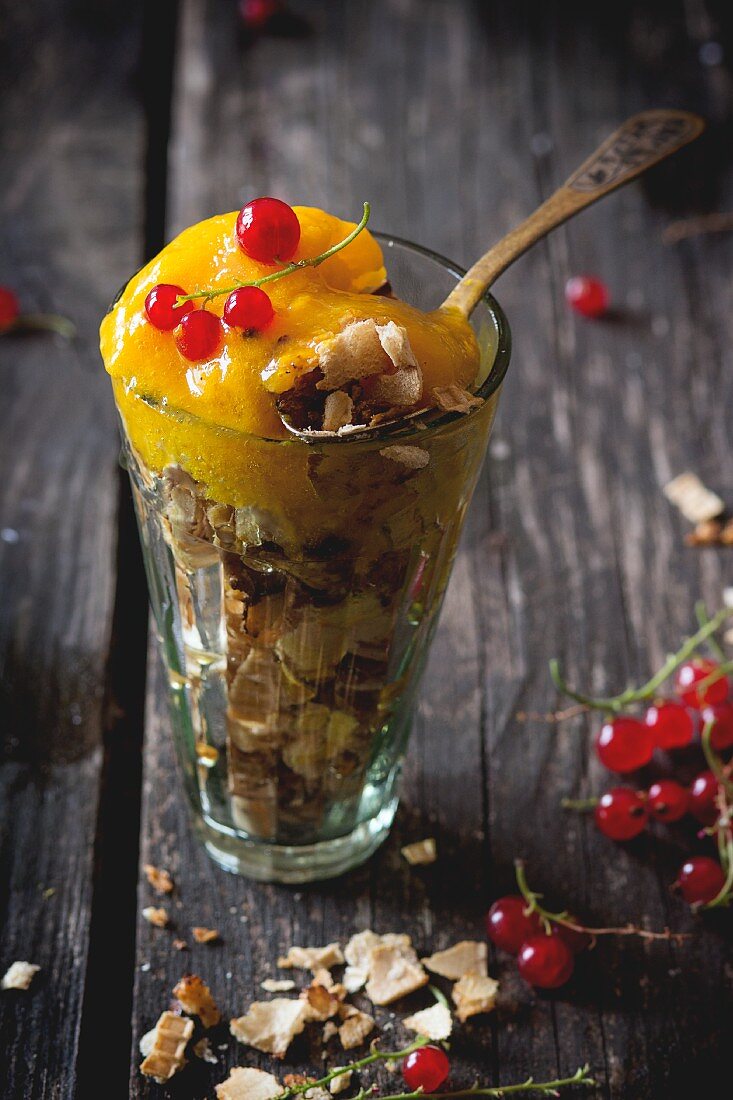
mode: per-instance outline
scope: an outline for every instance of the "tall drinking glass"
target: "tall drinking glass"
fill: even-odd
[[[369,439],[271,440],[242,434],[151,401],[124,431],[124,452],[132,483],[160,649],[166,671],[172,730],[195,828],[212,857],[225,869],[259,879],[294,883],[336,876],[366,859],[386,837],[397,807],[399,770],[411,727],[416,693],[449,576],[460,532],[484,455],[510,353],[509,329],[498,304],[488,294],[473,316],[483,358],[478,388],[482,404],[467,414],[447,414],[425,426],[386,427]],[[460,276],[460,270],[435,254],[394,238],[381,237],[387,269],[395,295],[426,311],[437,307]],[[136,433],[162,439],[171,444],[181,432],[180,464],[155,469],[139,460]],[[198,475],[199,456],[206,456],[207,484]],[[222,470],[221,488],[210,471]]]

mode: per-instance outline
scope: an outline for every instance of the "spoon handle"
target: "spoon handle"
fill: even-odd
[[[604,141],[573,175],[536,210],[481,257],[455,286],[443,304],[443,308],[456,308],[466,316],[470,315],[486,291],[508,266],[538,240],[586,207],[630,181],[698,136],[706,126],[699,116],[686,111],[667,109],[652,109],[632,116]]]

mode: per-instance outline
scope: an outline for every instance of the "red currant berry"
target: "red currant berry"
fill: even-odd
[[[689,792],[681,785],[673,780],[661,780],[651,785],[647,795],[647,803],[651,816],[660,821],[673,822],[682,818],[688,811],[690,799]]]
[[[214,314],[206,310],[197,310],[186,315],[181,322],[176,338],[176,343],[179,350],[184,357],[192,361],[201,361],[211,358],[221,345],[223,334],[223,329],[220,319]]]
[[[700,905],[710,902],[719,894],[725,883],[725,875],[719,863],[710,857],[701,856],[691,858],[684,863],[679,873],[678,884],[684,900],[691,905]]]
[[[420,1089],[426,1093],[435,1092],[444,1082],[450,1073],[450,1065],[448,1057],[441,1048],[433,1045],[426,1045],[415,1050],[406,1057],[402,1066],[403,1077],[408,1087],[413,1091]]]
[[[618,841],[629,840],[639,835],[645,829],[648,819],[648,808],[644,797],[634,790],[624,787],[617,787],[611,789],[602,796],[594,812],[594,819],[600,832],[611,839]]]
[[[697,776],[690,787],[689,796],[689,812],[701,823],[705,825],[712,825],[718,817],[718,809],[716,803],[718,792],[718,781],[712,771],[705,771]]]
[[[239,5],[240,18],[245,26],[252,30],[261,30],[279,10],[280,5],[279,0],[240,0]]]
[[[499,948],[515,956],[524,942],[542,932],[542,924],[536,913],[526,914],[527,901],[519,895],[510,895],[498,899],[491,907],[487,915],[487,930],[489,939]]]
[[[721,676],[711,682],[704,688],[698,688],[698,684],[712,675],[719,667],[716,662],[706,658],[696,658],[681,665],[675,674],[675,689],[683,702],[689,706],[699,710],[706,704],[715,704],[723,701],[728,697],[730,685],[727,676]]]
[[[588,318],[598,318],[607,312],[609,304],[609,292],[604,282],[594,276],[584,275],[570,278],[566,283],[565,294],[567,303],[578,313]]]
[[[10,288],[6,287],[0,286],[0,332],[8,331],[13,326],[20,314],[20,309],[18,299],[16,295]]]
[[[268,264],[288,260],[295,254],[300,238],[300,224],[294,210],[284,202],[275,198],[265,197],[252,200],[241,209],[236,222],[236,238],[241,248],[250,258]]]
[[[183,318],[196,309],[194,302],[186,302],[179,306],[175,305],[177,298],[186,294],[185,290],[179,286],[170,284],[157,284],[147,295],[145,301],[145,312],[150,323],[159,330],[168,331],[176,328]]]
[[[252,286],[246,286],[233,291],[226,300],[222,319],[229,325],[253,332],[263,331],[271,322],[274,316],[274,310],[269,296],[259,288]]]
[[[521,947],[518,957],[518,967],[520,975],[531,985],[545,989],[553,989],[565,984],[571,976],[574,968],[573,954],[567,944],[557,935],[539,935],[530,939]]]
[[[675,701],[659,700],[647,709],[644,719],[646,725],[651,730],[657,747],[666,750],[687,747],[693,739],[695,725],[694,719],[686,707]]]
[[[733,703],[727,699],[719,703],[706,705],[700,714],[704,726],[711,722],[710,743],[713,749],[718,752],[733,747]]]
[[[618,773],[625,773],[634,771],[648,764],[651,759],[654,747],[652,734],[648,727],[638,720],[630,717],[619,717],[606,722],[602,727],[596,743],[597,755],[606,768]]]
[[[552,934],[557,936],[563,941],[573,954],[577,954],[589,947],[592,941],[592,937],[587,933],[567,926],[562,924],[552,924]],[[568,918],[574,923],[578,923],[575,917],[571,916]]]

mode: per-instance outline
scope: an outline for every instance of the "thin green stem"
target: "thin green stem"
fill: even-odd
[[[727,775],[722,759],[712,747],[712,731],[714,727],[714,719],[705,723],[701,735],[701,745],[708,766],[729,797],[733,797],[733,785]]]
[[[236,284],[228,287],[215,289],[209,288],[187,295],[181,295],[175,300],[178,307],[186,302],[201,298],[208,302],[216,297],[229,294],[244,287],[259,287],[283,278],[301,269],[318,266],[346,247],[361,233],[368,223],[370,215],[370,204],[365,201],[363,215],[360,221],[350,233],[342,240],[314,258],[306,258],[293,262],[278,270],[256,280]]]
[[[400,1060],[416,1050],[428,1044],[430,1040],[423,1036],[418,1036],[413,1043],[398,1051],[381,1051],[372,1047],[371,1053],[363,1058],[348,1065],[334,1068],[321,1079],[306,1082],[288,1087],[279,1094],[276,1100],[286,1100],[290,1097],[321,1087],[327,1088],[330,1082],[341,1075],[361,1069],[380,1061]]]
[[[518,1084],[489,1087],[475,1086],[467,1089],[445,1092],[433,1092],[429,1095],[436,1100],[457,1100],[478,1096],[499,1098],[522,1093],[534,1093],[547,1096],[557,1096],[557,1090],[576,1085],[587,1087],[597,1087],[597,1083],[590,1074],[590,1067],[587,1065],[578,1069],[573,1076],[541,1082],[534,1081],[531,1077]],[[426,1095],[419,1089],[414,1091],[395,1094],[379,1098],[381,1100],[418,1100]]]
[[[577,799],[563,798],[561,801],[561,808],[577,812],[591,812],[598,804],[600,800],[596,797],[584,799]]]
[[[733,831],[729,825],[725,831],[725,839],[722,831],[719,835],[719,849],[721,864],[726,872],[726,877],[719,894],[701,908],[708,909],[726,906],[730,904],[733,893]]]
[[[733,671],[733,660],[726,660],[716,668],[706,677],[695,685],[698,699],[703,698],[706,691],[711,685],[724,676]]]
[[[695,611],[698,623],[701,628],[711,621],[704,601],[700,600],[695,604]],[[715,635],[710,635],[706,641],[711,651],[719,661],[726,661],[726,656]]]
[[[10,331],[20,332],[49,331],[61,336],[65,339],[70,340],[76,336],[77,330],[73,322],[67,318],[56,314],[31,313],[20,315]]]
[[[429,989],[437,1002],[450,1011],[450,1006],[446,997],[440,989],[433,985],[429,985]]]
[[[550,661],[550,674],[555,685],[561,692],[578,702],[593,709],[604,711],[617,712],[628,704],[640,702],[654,696],[661,686],[684,661],[694,654],[697,649],[714,634],[733,613],[733,609],[725,607],[704,623],[695,634],[689,637],[675,653],[668,656],[665,662],[655,675],[644,684],[636,688],[628,688],[616,696],[595,698],[584,695],[570,688],[561,675],[558,661],[554,659]],[[715,671],[709,678],[711,682],[719,678],[728,669],[724,667]],[[729,664],[733,670],[733,662]]]

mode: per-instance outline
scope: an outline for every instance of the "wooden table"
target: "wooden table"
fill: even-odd
[[[47,337],[2,337],[2,601],[0,608],[5,754],[0,779],[0,970],[19,957],[42,966],[30,992],[0,994],[0,1079],[5,1097],[158,1097],[163,1091],[139,1077],[137,1043],[169,1001],[172,985],[185,969],[204,975],[228,1017],[243,1012],[284,947],[346,938],[358,929],[405,930],[425,949],[482,934],[485,907],[513,885],[513,858],[523,856],[536,888],[598,925],[634,923],[692,932],[684,946],[608,940],[580,961],[572,984],[555,995],[535,995],[523,986],[505,955],[490,960],[503,985],[500,1011],[459,1029],[453,1048],[454,1082],[507,1082],[570,1072],[587,1060],[600,1082],[597,1096],[633,1099],[719,1095],[730,1074],[729,917],[697,919],[668,890],[682,855],[696,844],[691,827],[651,832],[624,848],[599,837],[588,819],[561,811],[560,798],[592,795],[609,784],[590,747],[597,719],[547,720],[558,705],[546,662],[560,656],[571,680],[600,693],[647,676],[691,628],[696,598],[718,607],[731,567],[726,552],[685,547],[686,526],[660,493],[668,478],[688,468],[733,500],[729,434],[732,391],[731,235],[697,235],[672,246],[661,235],[673,218],[733,208],[731,76],[710,41],[733,51],[730,10],[722,3],[510,4],[407,0],[294,2],[304,34],[246,41],[237,29],[236,4],[222,0],[127,0],[39,0],[33,5],[6,3],[3,22],[2,282],[16,286],[27,309],[54,309],[75,319],[80,335],[72,345]],[[96,352],[99,317],[123,280],[184,225],[265,192],[356,216],[368,197],[375,224],[466,262],[536,205],[619,119],[649,104],[697,107],[711,119],[707,137],[652,175],[588,213],[529,254],[500,282],[499,295],[514,328],[515,351],[486,468],[475,497],[425,682],[394,835],[371,863],[341,880],[299,890],[257,885],[224,874],[205,857],[189,832],[172,758],[158,657],[146,661],[147,608],[128,493],[121,474],[111,393]],[[599,324],[580,321],[562,303],[565,277],[586,270],[599,272],[614,291],[615,314]],[[170,868],[178,885],[172,908],[187,954],[139,915],[155,899],[140,869],[147,861]],[[232,1063],[267,1064],[232,1041],[216,1066],[191,1066],[169,1090],[176,1097],[209,1097]],[[398,854],[402,843],[436,835],[441,858],[428,869],[410,869]],[[220,947],[191,944],[192,923],[220,928]],[[301,1044],[287,1068],[314,1068],[320,1053]]]

